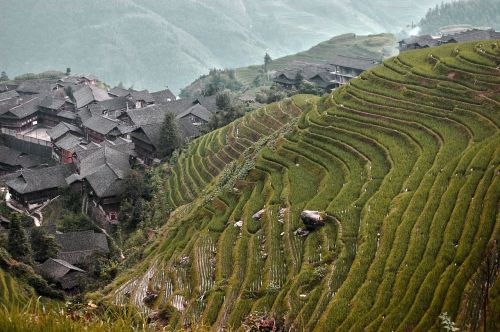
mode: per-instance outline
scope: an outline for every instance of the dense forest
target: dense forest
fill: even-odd
[[[460,24],[469,24],[474,26],[489,27],[500,29],[500,1],[496,0],[471,0],[467,1],[459,1],[448,3],[443,3],[439,6],[437,5],[428,11],[425,17],[420,21],[421,33],[428,34],[437,33],[441,27]]]

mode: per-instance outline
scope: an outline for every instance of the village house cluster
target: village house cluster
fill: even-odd
[[[500,39],[500,32],[496,32],[494,29],[460,28],[452,28],[448,29],[443,29],[438,36],[425,35],[409,37],[398,42],[400,51],[433,47],[450,43],[457,43],[471,41]]]
[[[56,196],[61,188],[67,186],[89,198],[84,207],[87,213],[102,223],[118,224],[118,215],[123,187],[123,181],[130,169],[135,165],[147,167],[159,162],[159,152],[161,145],[161,131],[163,122],[167,113],[174,113],[183,141],[188,141],[201,135],[205,125],[217,111],[215,97],[179,99],[168,89],[151,93],[147,90],[140,91],[118,87],[108,89],[93,75],[65,76],[57,80],[41,80],[11,81],[0,83],[0,125],[3,136],[14,139],[27,139],[33,144],[49,147],[56,166],[43,165],[39,155],[22,152],[10,146],[0,146],[0,174],[9,192],[12,203],[29,210]]]
[[[381,63],[381,60],[364,57],[342,55],[338,55],[331,60],[328,64],[322,64],[298,61],[294,63],[294,67],[277,73],[273,80],[277,84],[288,89],[297,87],[304,82],[308,82],[318,87],[325,92],[329,92],[348,83],[352,79],[358,76],[364,71],[369,69]]]

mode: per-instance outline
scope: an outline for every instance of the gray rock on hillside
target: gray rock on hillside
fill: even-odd
[[[323,217],[319,211],[315,211],[306,210],[302,211],[300,216],[302,221],[306,227],[307,231],[312,231],[325,225],[325,221]]]

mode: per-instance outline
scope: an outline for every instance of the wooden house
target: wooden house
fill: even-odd
[[[66,177],[70,175],[71,169],[63,165],[58,165],[58,166],[38,168],[36,169],[23,169],[17,172],[6,175],[1,178],[8,188],[12,198],[17,202],[26,206],[29,204],[41,203],[58,195],[59,188],[66,186]]]

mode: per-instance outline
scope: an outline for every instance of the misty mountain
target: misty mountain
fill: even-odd
[[[64,70],[70,66],[74,73],[92,72],[108,83],[117,84],[120,80],[127,86],[133,85],[137,88],[159,89],[167,85],[176,91],[213,67],[234,67],[261,62],[266,50],[276,57],[306,49],[321,41],[342,33],[350,32],[365,34],[399,30],[423,16],[428,9],[441,1],[437,0],[423,0],[416,2],[412,0],[278,0],[274,1],[264,0],[109,0],[105,1],[89,0],[1,0],[0,5],[0,70],[5,70],[11,77],[27,72],[38,72],[50,69]]]

